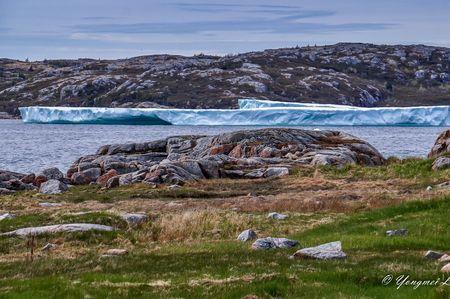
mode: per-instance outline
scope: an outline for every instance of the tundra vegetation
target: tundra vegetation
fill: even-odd
[[[218,179],[191,181],[175,189],[163,184],[153,188],[146,184],[134,184],[108,189],[95,185],[74,186],[62,194],[41,194],[36,191],[21,191],[0,196],[0,210],[14,215],[0,221],[0,233],[9,232],[19,228],[69,223],[94,223],[114,227],[113,231],[58,232],[24,237],[0,236],[0,292],[4,298],[92,297],[99,298],[159,298],[163,297],[190,298],[298,298],[302,297],[323,298],[449,298],[450,287],[444,285],[412,287],[404,285],[397,289],[395,277],[409,275],[411,280],[446,280],[449,274],[441,272],[442,264],[437,261],[424,258],[424,252],[430,249],[448,253],[450,236],[448,211],[450,207],[450,189],[441,184],[449,180],[450,169],[432,170],[433,159],[414,159],[400,160],[391,158],[381,166],[372,167],[353,165],[342,167],[324,166],[313,168],[308,166],[294,168],[288,176],[253,179]],[[289,258],[297,249],[340,240],[348,258],[341,260],[306,260]],[[298,241],[301,245],[288,249],[253,250],[250,242],[239,242],[236,238],[245,229],[253,229],[259,237],[284,237]],[[148,217],[135,223],[127,221],[122,213],[141,213]],[[408,235],[386,236],[386,230],[407,229]],[[289,216],[283,220],[267,218],[268,212],[278,212]],[[390,285],[383,285],[382,280],[388,273],[394,277]]]

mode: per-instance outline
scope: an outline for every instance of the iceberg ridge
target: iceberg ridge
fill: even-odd
[[[158,125],[253,125],[270,126],[274,125],[283,126],[396,126],[400,125],[433,126],[450,126],[450,106],[408,107],[385,107],[367,108],[327,104],[275,102],[251,99],[244,99],[239,101],[239,109],[171,109],[149,108],[127,108],[35,107],[19,107],[23,121],[27,123],[39,123],[102,124],[135,124]]]

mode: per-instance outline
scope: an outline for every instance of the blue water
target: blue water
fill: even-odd
[[[55,166],[65,171],[75,159],[83,155],[94,153],[98,147],[105,144],[150,141],[174,135],[188,135],[195,134],[208,135],[238,130],[263,128],[252,126],[141,126],[117,125],[59,125],[25,124],[18,120],[0,120],[0,169],[22,172],[36,172],[50,166]],[[427,155],[439,133],[449,128],[438,127],[353,127],[346,126],[342,127],[319,127],[325,129],[341,130],[366,140],[378,149],[386,157],[391,156],[406,157],[410,156],[423,157]],[[313,129],[316,127],[300,127],[307,129]]]

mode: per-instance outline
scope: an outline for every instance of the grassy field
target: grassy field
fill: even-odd
[[[396,278],[409,275],[408,280],[446,280],[449,276],[440,272],[441,264],[423,258],[425,250],[450,251],[450,192],[446,190],[425,191],[426,186],[440,183],[450,178],[449,171],[432,172],[430,160],[391,161],[387,166],[372,168],[351,166],[344,169],[324,168],[319,170],[299,169],[294,175],[274,180],[246,181],[205,181],[192,183],[178,190],[164,188],[150,189],[143,185],[128,186],[113,190],[101,190],[93,186],[72,188],[68,193],[57,196],[45,196],[30,192],[0,197],[1,210],[17,214],[16,218],[0,221],[0,233],[28,226],[61,223],[86,222],[111,225],[118,229],[113,232],[91,232],[38,236],[33,246],[29,239],[0,237],[0,298],[7,298],[244,298],[450,298],[450,279],[447,285],[426,286],[396,285]],[[337,261],[292,260],[288,258],[298,249],[262,251],[251,250],[251,244],[235,241],[237,233],[251,227],[261,236],[286,237],[298,240],[301,247],[313,246],[340,239],[348,259]],[[117,214],[124,212],[145,212],[151,219],[141,226],[131,228]],[[129,251],[125,256],[101,257],[109,248],[123,248]],[[288,214],[288,220],[279,221],[266,218],[267,212],[274,210]],[[408,236],[386,237],[385,230],[407,228]],[[37,204],[44,201],[65,203],[60,207],[44,208]],[[55,250],[46,253],[40,249],[48,242],[59,244]],[[383,285],[383,278],[392,274],[393,280],[387,285]],[[30,247],[36,248],[31,260]]]

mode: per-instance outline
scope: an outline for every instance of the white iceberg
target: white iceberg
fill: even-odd
[[[44,107],[23,107],[19,108],[23,121],[27,123],[60,123],[83,124],[136,124],[159,125],[231,125],[292,126],[397,126],[401,125],[420,126],[450,126],[450,106],[404,107],[384,107],[366,108],[340,105],[324,104],[313,104],[278,102],[265,101],[252,99],[239,100],[240,109],[171,109],[149,108],[120,108]]]

